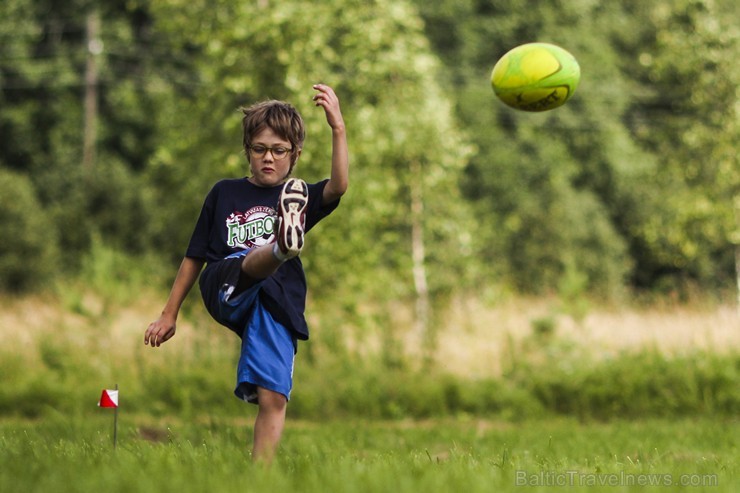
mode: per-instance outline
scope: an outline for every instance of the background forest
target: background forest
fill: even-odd
[[[304,257],[314,299],[330,300],[348,315],[364,304],[409,303],[423,324],[433,316],[432,307],[462,296],[489,298],[503,292],[622,300],[635,295],[726,295],[734,293],[736,253],[740,242],[740,169],[737,159],[740,13],[733,0],[598,1],[594,0],[286,1],[167,0],[163,1],[3,0],[0,12],[0,287],[7,293],[21,293],[88,272],[105,255],[119,259],[105,275],[111,284],[136,279],[165,288],[170,283],[207,190],[218,178],[244,176],[247,167],[240,143],[239,106],[270,97],[292,101],[307,120],[308,140],[297,172],[309,181],[323,178],[329,167],[330,137],[322,113],[311,105],[311,83],[331,83],[340,97],[349,132],[352,186],[340,210],[314,234]],[[571,51],[580,62],[583,79],[573,99],[561,109],[540,114],[516,113],[495,99],[488,80],[494,61],[514,46],[531,41],[553,42]]]
[[[561,414],[580,420],[707,419],[717,431],[711,438],[732,472],[738,447],[731,441],[740,409],[740,368],[736,268],[740,261],[740,166],[737,155],[740,72],[740,13],[735,0],[437,0],[228,1],[224,0],[3,0],[0,4],[0,326],[0,417],[5,420],[51,417],[61,423],[52,436],[100,427],[94,404],[102,386],[120,384],[130,440],[145,444],[187,420],[196,436],[221,419],[239,421],[255,410],[232,397],[233,368],[240,348],[234,336],[207,317],[195,289],[180,315],[177,338],[156,351],[142,345],[143,330],[161,309],[207,191],[218,179],[246,175],[238,107],[269,98],[288,99],[303,113],[309,134],[296,173],[308,180],[324,179],[330,167],[330,133],[323,111],[312,104],[312,84],[322,81],[337,89],[347,126],[351,161],[350,189],[335,213],[312,231],[302,258],[309,282],[308,317],[312,338],[300,346],[289,416],[322,424],[333,418],[432,419],[443,417],[541,421],[533,430]],[[565,46],[579,60],[583,78],[573,98],[562,108],[539,114],[515,112],[496,100],[489,82],[493,64],[510,48],[534,40]],[[18,471],[37,463],[38,449],[20,433]],[[626,433],[625,448],[604,455],[622,458],[635,449],[654,450],[657,443],[633,444],[637,434]],[[704,444],[698,453],[674,447],[675,457],[706,457]],[[49,469],[68,471],[50,455]],[[30,484],[44,474],[29,473]]]

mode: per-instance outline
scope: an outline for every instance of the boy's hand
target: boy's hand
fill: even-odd
[[[145,345],[150,345],[153,347],[158,347],[175,335],[176,329],[176,323],[174,319],[162,315],[159,319],[149,325],[145,333],[144,340]]]
[[[344,123],[340,107],[338,98],[332,88],[324,84],[314,84],[313,89],[319,92],[313,96],[313,100],[317,106],[322,106],[325,112],[328,124],[335,130],[340,130],[344,128]]]

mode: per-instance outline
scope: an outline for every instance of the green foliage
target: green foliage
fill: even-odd
[[[96,374],[90,365],[69,356],[74,353],[72,345],[54,341],[46,341],[37,347],[40,364],[34,359],[31,363],[23,357],[4,351],[1,368],[8,379],[0,391],[0,413],[6,416],[17,416],[27,418],[35,418],[52,415],[59,412],[75,414],[80,410],[86,395],[94,395],[96,386],[94,380]],[[28,371],[29,364],[33,364],[35,371]]]
[[[372,358],[341,357],[303,367],[299,364],[296,374],[298,386],[290,412],[299,417],[360,415],[373,418],[421,418],[453,415],[494,416],[509,419],[561,414],[587,419],[608,419],[656,416],[670,417],[712,414],[731,416],[740,410],[740,395],[735,388],[740,376],[740,360],[737,355],[695,354],[669,357],[650,350],[619,355],[602,361],[568,348],[562,342],[543,335],[537,337],[536,346],[516,348],[516,364],[500,379],[471,380],[446,374],[438,369],[416,369],[406,366],[390,368]],[[546,321],[541,321],[539,326],[547,328]]]
[[[296,173],[312,181],[326,177],[330,160],[330,134],[321,110],[312,106],[310,85],[321,80],[337,88],[348,126],[352,167],[350,190],[338,212],[314,233],[304,257],[316,296],[332,298],[352,312],[360,301],[409,300],[418,295],[412,274],[412,229],[421,228],[428,287],[434,303],[473,288],[619,297],[624,286],[674,291],[680,283],[716,290],[732,286],[736,221],[734,207],[740,186],[735,145],[738,139],[736,95],[738,32],[732,21],[738,8],[729,0],[674,0],[660,3],[535,0],[519,1],[327,1],[252,2],[201,1],[104,2],[7,0],[0,6],[0,166],[27,176],[67,270],[78,272],[96,234],[104,243],[134,254],[153,252],[174,267],[181,256],[207,189],[219,178],[245,175],[247,165],[241,149],[238,107],[267,97],[291,100],[307,119],[308,139]],[[495,100],[487,79],[494,62],[512,46],[534,40],[549,41],[570,49],[582,66],[583,80],[573,100],[558,110],[536,115],[514,112]],[[85,67],[93,59],[98,65],[97,162],[83,169]],[[95,10],[100,15],[102,51],[91,53],[87,44],[87,15]]]
[[[467,167],[463,183],[466,196],[474,204],[480,224],[476,231],[476,253],[488,261],[479,272],[486,276],[504,276],[506,282],[523,291],[544,292],[557,290],[563,277],[574,272],[586,279],[584,290],[610,295],[622,285],[630,267],[625,241],[620,236],[601,191],[584,183],[585,170],[598,168],[602,180],[612,174],[610,160],[621,159],[620,153],[630,152],[627,147],[606,157],[601,149],[605,142],[622,137],[618,122],[605,121],[606,114],[626,102],[602,100],[588,91],[599,90],[599,79],[609,80],[612,88],[616,74],[604,60],[610,49],[597,36],[599,16],[585,13],[595,5],[573,2],[563,5],[553,2],[501,2],[491,5],[472,2],[443,2],[434,4],[418,2],[427,24],[427,32],[447,64],[451,86],[458,91],[458,115],[478,148]],[[487,80],[495,61],[511,47],[534,40],[555,42],[572,50],[584,68],[584,78],[577,94],[586,94],[554,112],[534,115],[514,112],[496,101]],[[621,95],[616,86],[613,97]]]
[[[740,33],[731,16],[721,15],[726,2],[675,0],[671,8],[634,1],[636,11],[651,22],[636,27],[638,35],[619,43],[630,56],[624,58],[625,67],[642,83],[626,115],[628,126],[635,141],[656,156],[659,165],[646,178],[646,185],[655,190],[664,190],[657,201],[648,201],[651,214],[638,224],[634,244],[640,251],[636,275],[637,281],[644,284],[646,275],[659,279],[666,276],[693,279],[705,286],[717,286],[719,280],[731,278],[733,268],[733,251],[728,247],[732,232],[737,228],[733,202],[740,193],[740,181],[736,145],[739,137],[736,88],[740,82],[740,70],[735,62],[740,49]]]
[[[626,278],[632,286],[654,288],[681,280],[719,287],[732,285],[732,249],[728,241],[734,228],[732,205],[740,177],[733,143],[738,140],[736,99],[738,34],[728,2],[681,1],[608,4],[587,1],[475,2],[416,2],[425,20],[427,34],[447,65],[449,85],[458,95],[458,114],[478,149],[466,170],[465,190],[481,222],[478,251],[491,259],[490,272],[504,274],[520,289],[531,291],[553,290],[570,271],[587,278],[587,289],[609,293]],[[581,63],[583,78],[575,97],[563,108],[541,115],[519,114],[495,101],[485,80],[496,60],[508,49],[529,41],[549,41],[568,48]]]
[[[307,419],[345,418],[359,416],[369,419],[413,419],[468,416],[514,420],[560,415],[603,420],[627,418],[702,416],[735,416],[740,410],[740,395],[735,387],[740,377],[740,357],[736,353],[720,354],[695,353],[669,357],[648,349],[600,359],[545,332],[512,348],[511,360],[503,377],[475,379],[452,375],[434,366],[418,366],[407,358],[389,362],[380,354],[362,356],[334,346],[329,350],[314,341],[301,347],[295,374],[295,388],[289,408],[292,417]],[[101,336],[87,342],[72,337],[45,339],[23,357],[4,350],[1,370],[11,378],[0,394],[0,415],[34,417],[57,413],[76,414],[82,411],[106,380],[120,384],[129,412],[196,417],[208,409],[218,409],[221,416],[241,416],[246,405],[233,397],[233,370],[239,345],[238,339],[220,327],[212,334],[204,322],[188,347],[178,347],[176,352],[145,348],[138,338],[129,342]],[[116,355],[131,344],[136,344],[134,361]],[[105,323],[105,319],[95,319],[95,328]],[[44,396],[43,405],[37,405],[40,394]]]
[[[739,378],[740,362],[737,358],[724,359],[715,355],[697,355],[669,358],[650,351],[632,355],[624,355],[614,359],[585,367],[547,361],[547,367],[543,366],[513,374],[513,378],[528,382],[531,391],[544,408],[552,412],[589,419],[636,418],[647,416],[668,416],[716,413],[731,415],[740,411],[740,396],[733,387]]]
[[[20,292],[44,285],[48,279],[54,275],[55,267],[58,263],[56,241],[56,230],[50,223],[47,212],[40,205],[30,181],[26,176],[0,168],[0,224],[2,228],[0,236],[0,291]]]
[[[99,103],[97,161],[85,169],[82,165],[84,67],[89,55],[85,42],[85,17],[92,5],[71,0],[49,7],[46,2],[4,2],[0,14],[3,19],[0,48],[0,167],[18,170],[31,180],[37,199],[36,210],[45,210],[49,235],[61,255],[59,269],[67,275],[80,269],[80,259],[90,247],[92,235],[97,232],[119,247],[139,252],[145,247],[146,229],[151,211],[146,198],[151,196],[149,184],[137,178],[153,150],[155,102],[148,96],[157,90],[154,85],[144,84],[143,71],[156,64],[165,72],[170,64],[141,56],[152,51],[138,42],[153,42],[146,38],[146,16],[133,4],[128,6],[108,4],[103,13],[102,54],[97,56],[100,77],[97,86]]]
[[[57,278],[56,291],[64,308],[74,313],[95,318],[105,319],[112,310],[141,299],[143,286],[161,286],[170,281],[169,267],[162,264],[160,257],[151,254],[135,255],[104,243],[100,234],[96,232],[91,239],[90,250],[79,259],[80,272],[77,276]],[[97,302],[94,306],[86,306],[84,299],[94,292]]]

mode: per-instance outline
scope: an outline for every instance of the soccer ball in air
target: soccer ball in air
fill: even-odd
[[[502,56],[494,66],[491,76],[491,83],[496,96],[507,105],[520,111],[540,112],[556,108],[564,104],[573,94],[580,80],[580,67],[575,57],[563,48],[549,43],[528,43],[514,48]]]

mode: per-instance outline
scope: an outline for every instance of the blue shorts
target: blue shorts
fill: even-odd
[[[241,351],[237,369],[237,382],[234,392],[236,396],[248,402],[257,404],[257,386],[282,394],[289,400],[292,387],[294,360],[297,347],[297,340],[288,329],[276,321],[260,301],[261,282],[235,295],[234,294],[241,270],[241,261],[248,251],[244,251],[230,256],[215,264],[209,265],[201,275],[200,287],[204,302],[209,312],[216,321],[234,331],[241,336]]]

